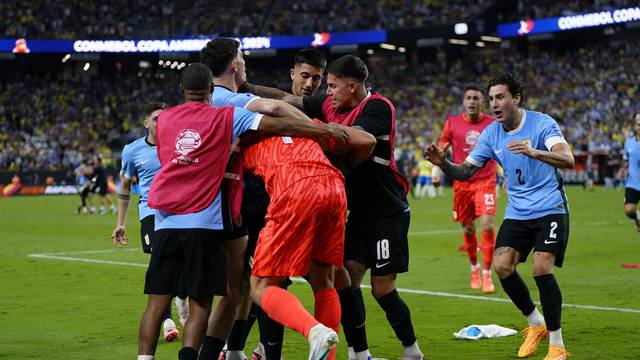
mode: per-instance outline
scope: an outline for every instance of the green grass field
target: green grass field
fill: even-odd
[[[147,256],[140,251],[138,223],[135,210],[129,215],[128,232],[132,243],[129,249],[115,249],[108,238],[115,224],[115,215],[78,216],[73,213],[79,199],[74,196],[0,198],[0,359],[136,359],[138,324],[147,300],[142,291]],[[565,344],[575,359],[640,359],[640,269],[624,269],[620,263],[640,263],[640,235],[623,215],[622,192],[604,192],[601,188],[588,193],[577,187],[568,189],[571,212],[571,234],[564,268],[555,271],[565,303],[595,308],[565,307],[562,316]],[[412,201],[410,272],[399,277],[399,288],[430,292],[400,294],[410,307],[419,343],[428,359],[515,359],[521,336],[475,341],[456,340],[451,334],[469,324],[497,324],[519,330],[526,326],[526,321],[511,303],[485,300],[507,299],[494,274],[497,289],[494,294],[486,295],[468,288],[468,261],[465,254],[456,251],[462,241],[458,225],[450,221],[451,192],[445,199]],[[395,359],[401,358],[402,349],[376,302],[365,289],[369,343],[374,356]],[[283,353],[287,360],[307,359],[307,344],[298,333],[287,331]],[[180,344],[160,341],[156,359],[176,359]],[[539,298],[531,273],[530,262],[518,267],[528,285],[535,300]],[[312,309],[312,299],[308,285],[296,284],[290,288]],[[67,259],[29,258],[29,254],[55,253]],[[247,343],[248,354],[257,343],[257,325]],[[346,359],[346,349],[343,341],[339,344],[337,359]],[[542,359],[547,351],[544,341],[534,359]],[[454,297],[447,294],[477,295],[480,299]],[[91,259],[114,263],[81,262],[73,259]],[[505,196],[500,199],[500,208],[504,208]]]

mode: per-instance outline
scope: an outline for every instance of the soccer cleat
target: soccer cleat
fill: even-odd
[[[178,311],[180,325],[184,328],[189,316],[189,303],[188,298],[182,299],[180,297],[176,297],[175,300],[176,307]]]
[[[570,355],[565,349],[555,345],[550,344],[547,356],[542,360],[563,360],[567,359]]]
[[[640,218],[637,217],[634,221],[635,227],[636,225],[636,229],[639,233],[640,231]]]
[[[471,276],[470,287],[473,289],[478,289],[482,288],[481,272],[481,268],[479,267],[476,269],[472,269],[471,272]]]
[[[522,335],[523,334],[525,338],[518,352],[518,357],[528,357],[535,354],[538,345],[542,339],[547,339],[549,335],[545,325],[539,326],[530,326],[522,330]]]
[[[166,319],[163,324],[164,332],[164,339],[168,342],[172,342],[178,339],[179,337],[179,332],[176,328],[176,326],[172,319]]]
[[[484,293],[490,293],[494,292],[495,288],[495,287],[492,280],[491,273],[487,274],[483,274],[482,277],[482,288]]]
[[[308,360],[326,360],[330,352],[337,344],[339,340],[337,333],[333,330],[321,324],[318,324],[309,331],[308,340],[310,347],[310,351]]]
[[[402,358],[402,360],[423,360],[425,359],[423,355],[422,354],[414,355],[407,355],[405,354]]]
[[[463,243],[463,244],[459,246],[458,251],[458,252],[462,252],[464,253],[466,252],[466,248],[467,248],[466,244]]]

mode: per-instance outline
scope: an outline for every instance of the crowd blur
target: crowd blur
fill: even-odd
[[[371,71],[370,85],[393,101],[397,110],[397,155],[408,173],[418,160],[419,149],[437,139],[447,118],[462,111],[462,97],[465,86],[471,83],[484,87],[490,77],[509,71],[520,75],[525,85],[524,107],[547,113],[557,120],[575,153],[619,154],[626,138],[632,135],[631,120],[635,112],[640,111],[640,103],[636,100],[640,90],[640,68],[636,65],[640,54],[640,42],[628,42],[615,44],[599,44],[567,49],[530,49],[530,54],[526,59],[511,49],[448,60],[445,52],[439,53],[436,61],[419,61],[415,55],[372,55],[368,60]],[[102,154],[106,166],[117,163],[117,155],[124,144],[144,133],[140,121],[142,105],[148,101],[164,101],[170,104],[177,104],[180,98],[174,74],[164,79],[132,75],[119,78],[99,76],[84,80],[61,76],[9,76],[0,83],[0,169],[12,171],[50,170],[76,166],[88,154]],[[264,70],[249,58],[249,78],[253,83],[272,84],[288,77],[288,68]],[[111,159],[111,152],[116,153],[116,159]]]

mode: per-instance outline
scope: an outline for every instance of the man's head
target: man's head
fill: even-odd
[[[476,119],[480,115],[482,107],[484,100],[484,96],[480,88],[474,85],[468,85],[465,89],[463,100],[463,104],[464,110],[468,118],[472,119]]]
[[[144,116],[143,123],[144,127],[148,130],[150,135],[155,139],[156,134],[157,120],[160,112],[168,107],[164,102],[152,102],[146,104],[143,109]]]
[[[490,80],[487,87],[489,97],[490,107],[498,121],[504,121],[508,119],[514,119],[516,115],[523,97],[523,87],[521,83],[514,74],[508,73],[496,78]]]
[[[186,101],[203,101],[210,102],[213,89],[213,76],[211,70],[205,65],[201,63],[192,63],[183,70],[181,74],[181,82],[180,86]]]
[[[634,119],[634,128],[636,135],[636,136],[640,135],[640,112],[639,112],[635,114]]]
[[[206,65],[211,71],[216,78],[227,76],[232,76],[238,86],[246,82],[246,76],[245,63],[242,52],[240,49],[240,44],[237,40],[229,38],[217,38],[207,43],[200,53],[200,62]]]
[[[331,97],[334,105],[338,109],[343,109],[357,105],[362,96],[366,94],[365,83],[369,74],[366,64],[360,59],[352,55],[345,55],[332,62],[327,69],[328,74],[327,81],[327,95]]]
[[[320,86],[323,78],[323,73],[327,63],[326,58],[323,53],[316,49],[309,48],[311,49],[304,49],[297,52],[294,58],[294,67],[290,71],[292,82],[292,91],[295,96],[312,96]]]

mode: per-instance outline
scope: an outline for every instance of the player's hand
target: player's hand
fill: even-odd
[[[342,144],[346,143],[349,137],[348,133],[344,127],[336,123],[329,123],[325,125],[329,132],[329,135],[333,138],[338,142]]]
[[[523,141],[512,141],[507,145],[507,149],[512,152],[518,154],[522,154],[531,158],[536,158],[537,154],[537,150],[536,150],[532,148]]]
[[[117,226],[113,231],[111,238],[113,242],[116,247],[124,246],[128,245],[129,242],[125,234],[125,227],[123,226]]]
[[[441,167],[445,163],[446,155],[446,151],[433,143],[425,149],[423,154],[426,159],[435,165]],[[449,145],[445,144],[445,148]]]
[[[432,182],[434,186],[435,187],[439,187],[441,184],[441,177],[438,175],[433,176],[432,174]]]

